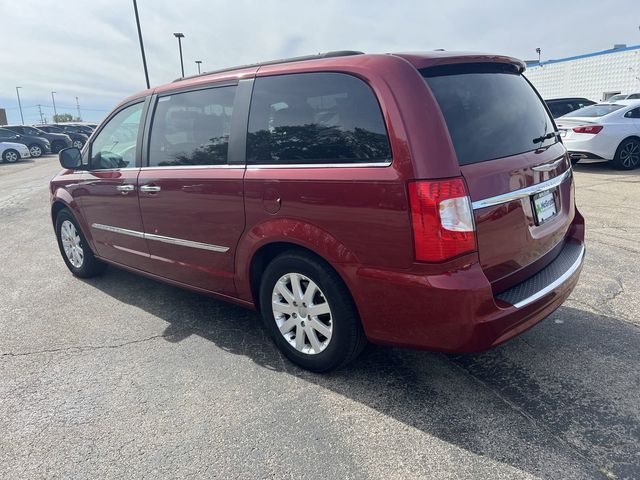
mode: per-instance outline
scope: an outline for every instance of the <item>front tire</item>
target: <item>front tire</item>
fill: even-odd
[[[60,211],[56,217],[55,228],[58,244],[61,254],[66,265],[73,275],[82,278],[89,278],[102,274],[106,268],[106,264],[95,258],[75,218],[69,210],[65,208]]]
[[[360,353],[366,344],[366,338],[354,303],[344,283],[334,270],[317,258],[303,253],[291,252],[279,255],[266,268],[262,278],[260,290],[260,309],[267,329],[280,349],[289,360],[303,368],[316,372],[325,372],[339,368],[354,360]]]
[[[82,149],[84,145],[84,142],[80,140],[75,140],[74,142],[73,140],[72,146],[78,148],[78,149]]]
[[[42,147],[39,147],[41,146],[37,144],[33,144],[28,147],[30,152],[31,157],[36,158],[42,157],[43,153]]]
[[[619,146],[615,154],[612,164],[616,169],[623,170],[631,170],[640,167],[640,141],[634,138],[624,139]]]
[[[14,163],[18,161],[21,157],[19,153],[16,150],[10,149],[3,151],[2,158],[3,162],[8,163]]]

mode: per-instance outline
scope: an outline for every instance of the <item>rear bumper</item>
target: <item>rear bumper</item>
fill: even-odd
[[[496,295],[477,261],[454,271],[424,276],[404,273],[374,272],[364,268],[358,271],[358,282],[360,286],[354,294],[367,336],[374,343],[413,348],[452,352],[468,352],[481,351],[495,346],[523,332],[548,316],[564,302],[577,284],[583,263],[584,220],[577,211],[565,241],[565,246],[557,258],[542,270],[513,288]]]

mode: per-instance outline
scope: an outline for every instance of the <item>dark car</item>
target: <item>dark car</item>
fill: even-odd
[[[82,124],[71,124],[67,125],[63,125],[65,126],[69,126],[74,128],[77,132],[87,134],[85,135],[89,136],[93,133],[94,127],[93,128],[88,125]],[[59,127],[62,124],[58,124]]]
[[[25,135],[17,133],[14,131],[7,128],[0,128],[0,142],[10,142],[21,143],[27,146],[29,149],[31,157],[37,158],[45,154],[51,153],[51,145],[48,139],[37,135]]]
[[[61,128],[57,125],[38,125],[37,128],[46,132],[51,133],[55,133],[68,135],[71,138],[73,146],[77,148],[82,148],[88,139],[88,136],[82,133],[78,133],[77,131],[72,131]]]
[[[584,257],[584,221],[575,205],[571,162],[540,96],[523,76],[524,62],[510,57],[449,52],[377,55],[340,52],[213,72],[161,86],[126,98],[100,125],[83,151],[71,148],[59,154],[63,170],[50,182],[51,214],[62,258],[71,272],[80,278],[98,275],[109,264],[261,311],[268,332],[285,355],[300,366],[319,372],[336,368],[355,358],[367,342],[451,352],[468,352],[491,348],[527,330],[556,310],[567,298],[578,281]]]
[[[545,100],[546,103],[554,119],[571,112],[587,106],[595,104],[596,102],[584,98],[576,97],[570,98],[562,98]]]
[[[11,130],[16,133],[23,135],[37,136],[49,140],[52,153],[57,153],[64,148],[73,146],[71,138],[65,134],[46,132],[35,127],[20,125],[9,125],[2,127]]]

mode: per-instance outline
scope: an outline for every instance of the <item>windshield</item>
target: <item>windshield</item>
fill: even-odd
[[[518,154],[557,143],[554,125],[542,101],[529,83],[512,64],[480,64],[463,64],[423,69],[421,73],[434,94],[444,116],[460,165],[465,165]]]
[[[608,114],[625,107],[624,105],[612,104],[596,104],[579,109],[564,115],[564,118],[573,117],[601,117]]]
[[[618,94],[620,95],[615,95],[606,99],[607,102],[612,103],[619,100],[622,100],[626,99],[626,95],[622,94]]]

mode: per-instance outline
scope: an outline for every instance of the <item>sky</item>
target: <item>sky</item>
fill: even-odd
[[[559,58],[611,48],[616,43],[640,45],[640,0],[616,0],[604,3],[600,0],[561,1],[482,0],[383,0],[322,1],[250,0],[137,0],[151,85],[164,84],[180,76],[179,51],[174,32],[184,32],[183,49],[186,75],[198,73],[195,60],[202,60],[203,71],[279,58],[345,49],[376,53],[426,51],[439,48],[505,54],[528,60],[537,58],[536,47],[542,48],[542,60]],[[49,121],[53,114],[51,91],[55,91],[57,112],[77,115],[76,96],[79,102],[83,120],[100,121],[122,98],[146,88],[133,9],[132,0],[0,0],[0,22],[3,40],[0,50],[0,108],[6,108],[10,123],[20,123],[20,116],[15,87],[19,85],[25,123],[40,122],[38,103]]]

